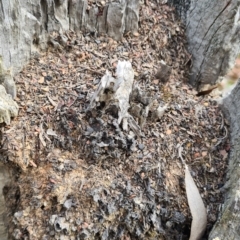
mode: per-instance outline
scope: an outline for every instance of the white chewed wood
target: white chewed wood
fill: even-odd
[[[120,109],[119,113],[118,122],[120,124],[123,118],[128,118],[128,110],[130,106],[129,101],[130,95],[132,91],[133,82],[134,78],[134,71],[133,71],[131,63],[127,61],[119,61],[117,67],[117,79],[114,89],[115,87],[115,93],[114,100],[115,98],[118,102]]]
[[[157,116],[160,120],[161,118],[164,114],[168,107],[167,103],[166,105],[162,106],[160,104],[156,111]]]
[[[188,165],[185,165],[185,181],[186,189],[188,204],[189,205],[192,216],[191,232],[190,236],[190,240],[200,240],[205,231],[207,223],[207,213],[204,204],[197,187],[188,169]]]
[[[134,76],[134,72],[131,63],[128,61],[119,61],[117,66],[116,75],[116,79],[112,77],[111,73],[107,71],[105,75],[102,78],[96,91],[93,95],[89,106],[89,110],[93,109],[97,106],[100,106],[101,102],[105,104],[104,110],[109,110],[115,113],[117,113],[118,117],[118,125],[122,124],[123,131],[128,131],[129,127],[136,135],[140,136],[140,128],[136,121],[135,121],[133,117],[128,111],[130,107],[130,95],[133,89]]]
[[[99,85],[97,90],[94,94],[90,102],[89,108],[91,109],[95,107],[97,102],[105,102],[106,104],[111,100],[114,89],[113,89],[115,85],[115,79],[114,79],[109,71],[106,71],[106,73],[102,78]]]

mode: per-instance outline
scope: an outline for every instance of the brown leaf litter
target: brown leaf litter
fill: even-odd
[[[5,161],[19,166],[15,184],[6,187],[4,192],[8,203],[9,215],[9,233],[15,239],[188,239],[190,234],[191,216],[187,202],[184,181],[184,167],[182,157],[190,167],[191,173],[207,208],[208,222],[206,237],[217,218],[223,199],[223,189],[227,155],[230,150],[226,123],[216,103],[209,98],[203,99],[196,97],[196,91],[185,83],[187,76],[190,57],[186,50],[186,44],[183,27],[176,19],[172,8],[166,5],[156,8],[154,3],[141,6],[140,17],[140,28],[138,34],[127,34],[123,40],[118,42],[106,36],[93,37],[89,34],[76,35],[72,32],[67,33],[66,47],[50,47],[47,53],[34,58],[15,79],[18,86],[17,101],[20,107],[19,116],[13,120],[10,127],[2,126],[2,150],[5,150]],[[115,124],[116,117],[101,113],[101,106],[89,114],[87,110],[90,100],[106,70],[111,71],[114,76],[118,60],[130,60],[135,72],[135,83],[144,95],[136,105],[142,107],[145,100],[151,99],[167,108],[162,118],[158,120],[149,114],[143,127],[141,137],[132,138]],[[166,64],[169,80],[163,84],[164,77],[158,73],[163,60]],[[58,43],[58,34],[52,34],[52,39]]]

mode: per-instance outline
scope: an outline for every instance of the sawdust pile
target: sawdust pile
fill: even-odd
[[[82,34],[78,37],[71,31],[63,37],[53,34],[51,41],[55,47],[50,47],[48,53],[35,56],[32,60],[15,79],[18,86],[18,94],[17,101],[20,107],[20,114],[9,127],[2,127],[2,149],[5,153],[5,161],[14,163],[19,167],[14,184],[9,184],[4,190],[10,217],[9,226],[10,235],[15,239],[184,239],[188,239],[190,231],[191,217],[187,203],[184,182],[184,166],[181,160],[181,156],[190,167],[192,175],[201,193],[208,212],[208,228],[206,236],[216,220],[222,200],[222,189],[229,147],[226,123],[216,103],[210,99],[197,98],[195,90],[185,84],[191,59],[186,50],[186,44],[183,27],[175,17],[174,10],[165,4],[158,8],[152,3],[142,5],[140,13],[140,29],[138,34],[127,34],[122,41],[117,42],[106,36],[94,36],[94,34]],[[132,137],[114,124],[116,116],[101,113],[101,106],[89,114],[87,110],[92,96],[106,70],[111,71],[114,75],[118,60],[130,60],[135,72],[135,83],[141,91],[142,102],[137,105],[144,104],[144,98],[168,108],[160,120],[149,114],[140,137]],[[161,76],[161,59],[170,67]]]

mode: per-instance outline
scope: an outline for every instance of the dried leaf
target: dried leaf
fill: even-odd
[[[37,168],[37,166],[32,160],[28,162],[30,163],[29,164],[34,167]]]
[[[43,87],[42,90],[46,92],[49,92],[49,87],[47,86],[48,87]]]
[[[140,34],[137,32],[133,32],[133,36],[138,37]]]
[[[156,85],[160,84],[159,83],[159,81],[160,80],[157,79],[153,80],[153,83]]]
[[[47,129],[47,133],[46,131],[47,135],[53,136],[57,136],[56,137],[58,136],[55,131],[51,129]]]
[[[38,83],[44,83],[44,77],[40,77],[40,80],[39,78]]]
[[[214,89],[218,88],[218,85],[215,85],[213,86],[209,89],[199,92],[198,92],[196,96],[201,96],[210,94]]]
[[[48,94],[47,97],[51,104],[56,107],[57,105],[58,104],[54,101],[52,101],[54,100],[50,98]]]
[[[194,158],[196,158],[200,157],[200,153],[199,152],[195,152],[197,153],[194,153]]]
[[[228,155],[227,151],[223,149],[224,150],[220,150],[220,154],[223,156],[223,160],[227,159]]]
[[[204,151],[201,153],[202,157],[203,157],[207,156],[208,152],[206,151]]]
[[[151,68],[153,67],[153,64],[151,63],[144,63],[143,65],[142,63],[142,67]]]
[[[169,135],[173,132],[169,129],[167,129],[166,132],[167,135]]]
[[[188,169],[188,165],[185,165],[185,181],[187,197],[189,207],[192,215],[192,219],[191,230],[190,240],[196,240],[200,239],[204,232],[207,224],[207,215],[205,206],[195,183]]]

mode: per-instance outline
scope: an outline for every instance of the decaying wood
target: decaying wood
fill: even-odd
[[[134,72],[131,63],[128,61],[119,61],[117,67],[116,74],[117,78],[113,78],[110,72],[107,71],[105,75],[102,78],[97,90],[94,94],[90,102],[89,109],[93,108],[100,104],[105,103],[105,111],[109,111],[113,112],[118,115],[118,125],[122,124],[123,131],[128,131],[128,126],[136,135],[140,136],[141,133],[139,125],[137,123],[128,111],[130,107],[130,96],[132,92],[134,79]]]

